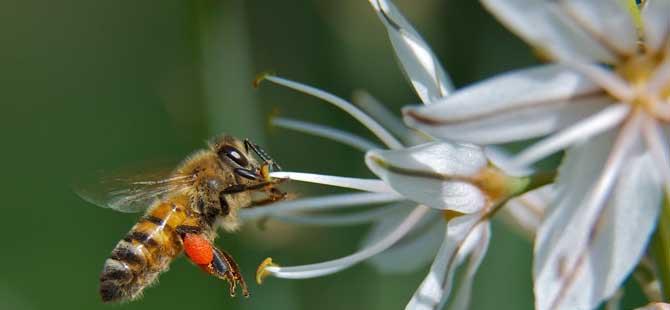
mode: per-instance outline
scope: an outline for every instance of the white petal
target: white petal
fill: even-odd
[[[512,165],[522,167],[528,166],[539,160],[565,148],[579,141],[586,140],[595,135],[597,135],[618,125],[629,113],[630,109],[630,105],[626,104],[617,104],[606,107],[601,111],[580,121],[577,123],[563,130],[532,145],[521,152],[512,163]]]
[[[565,257],[570,254],[565,249],[558,249],[564,234],[569,233],[573,243],[577,243],[587,235],[582,227],[580,231],[581,235],[575,234],[576,230],[572,227],[568,226],[573,218],[579,218],[580,204],[589,191],[592,185],[596,180],[603,166],[612,141],[611,135],[595,138],[591,143],[571,147],[565,154],[565,159],[560,168],[556,194],[561,198],[551,205],[536,237],[533,268],[536,309],[548,309],[552,298],[558,289],[558,284],[554,278],[566,268],[558,265],[558,256]],[[560,250],[567,252],[561,256]]]
[[[557,5],[554,1],[520,0],[481,0],[486,8],[511,30],[524,39],[531,45],[552,56],[556,59],[578,59],[589,61],[605,62],[612,63],[615,59],[615,55],[600,44],[578,26],[574,19],[567,16]]]
[[[391,1],[383,0],[369,0],[379,17],[385,26],[397,57],[401,64],[404,71],[421,100],[427,104],[447,95],[453,88],[451,81],[428,45],[395,6]]]
[[[594,249],[596,255],[592,257],[596,261],[602,262],[606,257],[610,259],[610,263],[606,266],[600,265],[600,271],[608,274],[607,278],[603,279],[604,297],[608,297],[618,289],[629,274],[636,266],[646,250],[646,246],[655,228],[661,205],[662,191],[658,175],[654,172],[655,162],[649,154],[645,154],[632,160],[623,170],[608,209],[604,219],[610,224],[602,235],[609,236],[610,240],[602,239],[600,243],[595,244]]]
[[[670,0],[647,0],[642,11],[642,17],[644,32],[644,42],[651,52],[655,52],[661,49],[663,44],[667,44],[670,36]]]
[[[439,211],[434,210],[419,223],[415,227],[409,234],[393,246],[385,251],[371,258],[367,262],[380,272],[388,274],[403,274],[412,272],[429,264],[434,257],[438,249],[443,238],[446,224]],[[409,212],[412,208],[404,207],[394,209],[393,213],[387,215],[374,224],[364,239],[361,247],[363,248],[381,239],[396,227]]]
[[[419,310],[430,309],[438,309],[448,299],[452,286],[452,280],[456,269],[462,262],[462,260],[474,250],[478,248],[477,245],[483,242],[488,242],[488,222],[481,223],[482,214],[472,214],[457,217],[449,221],[444,239],[427,276],[420,285],[405,309]]]
[[[564,127],[607,106],[612,101],[603,94],[598,86],[578,73],[558,65],[547,65],[505,74],[467,87],[430,106],[406,107],[403,111],[407,124],[437,137],[480,144],[502,143],[546,135]]]
[[[633,22],[631,13],[626,5],[627,1],[597,0],[591,0],[587,1],[579,0],[564,0],[559,2],[566,13],[577,23],[590,34],[593,39],[601,43],[612,51],[614,51],[620,56],[634,54],[637,50],[637,32]]]
[[[670,193],[670,143],[663,131],[662,126],[650,118],[646,120],[643,126],[645,140],[647,147],[657,163],[656,171],[660,174],[668,188],[668,193]]]
[[[471,176],[477,173],[487,165],[488,160],[481,148],[475,145],[440,142],[432,142],[400,150],[373,150],[368,152],[369,156],[378,156],[391,165],[404,169],[420,171],[447,176]]]
[[[477,187],[462,178],[474,175],[487,165],[487,160],[481,148],[475,146],[443,143],[429,143],[415,147],[394,151],[373,150],[366,154],[366,163],[371,170],[397,191],[412,200],[437,209],[449,209],[464,213],[472,213],[477,211],[485,205],[485,197]]]
[[[554,65],[543,65],[509,72],[468,86],[449,96],[438,101],[438,105],[418,108],[419,111],[436,112],[442,112],[437,117],[445,117],[459,119],[489,113],[497,113],[514,108],[545,104],[549,102],[561,102],[577,97],[591,95],[599,91],[599,87],[584,76],[565,66],[553,64]],[[427,117],[435,113],[426,113]]]
[[[666,101],[654,100],[652,108],[653,114],[656,118],[666,123],[670,123],[670,104]]]
[[[610,105],[610,98],[604,97],[593,97],[581,100],[576,100],[570,104],[563,102],[559,104],[526,107],[515,110],[506,111],[499,114],[491,114],[480,117],[467,119],[462,122],[447,122],[440,124],[433,124],[419,123],[418,119],[406,118],[406,123],[410,126],[442,139],[479,144],[499,144],[529,139],[543,136],[565,128],[583,118],[594,114]]]
[[[449,303],[449,310],[466,310],[470,308],[469,306],[471,298],[472,283],[473,284],[475,275],[484,258],[487,251],[491,235],[491,228],[489,222],[481,224],[482,231],[476,246],[470,255],[468,265],[466,271],[463,273],[462,278],[458,283],[458,289],[455,296]]]
[[[647,84],[647,89],[648,93],[653,94],[658,94],[662,93],[664,88],[670,83],[670,48],[665,51],[665,58],[663,62],[655,68],[655,71]]]
[[[612,143],[611,135],[601,136],[582,146],[574,147],[566,156],[566,161],[561,168],[559,196],[563,198],[552,207],[548,217],[539,231],[536,242],[534,269],[536,309],[593,309],[613,294],[640,259],[655,225],[661,197],[660,181],[653,171],[653,165],[648,154],[631,157],[626,155],[631,149],[635,135],[629,135],[626,129],[638,129],[633,126],[624,128],[614,144],[615,149],[607,161],[608,168],[603,168]],[[612,185],[606,185],[611,181],[619,182]],[[599,196],[609,200],[601,202]],[[622,151],[615,148],[627,147]],[[621,169],[617,169],[621,164],[625,165]]]

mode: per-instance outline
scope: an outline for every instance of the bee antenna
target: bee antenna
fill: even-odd
[[[252,142],[247,139],[244,140],[245,148],[247,149],[247,153],[249,149],[253,150],[256,155],[260,157],[263,161],[271,163],[271,167],[274,171],[278,171],[282,168],[269,156],[265,150],[264,150],[258,145]]]

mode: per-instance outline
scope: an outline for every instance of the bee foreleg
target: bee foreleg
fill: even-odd
[[[233,194],[248,191],[253,191],[262,190],[266,188],[270,188],[277,184],[279,184],[287,179],[283,179],[276,178],[269,181],[264,181],[253,184],[248,185],[244,184],[235,184],[227,187],[222,190],[221,193],[226,194]]]
[[[286,198],[288,194],[279,190],[279,189],[272,187],[266,190],[267,197],[263,199],[252,201],[250,207],[254,207],[263,206]]]

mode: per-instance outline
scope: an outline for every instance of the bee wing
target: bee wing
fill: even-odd
[[[143,211],[147,209],[155,199],[160,197],[167,193],[175,191],[179,191],[191,185],[195,177],[194,175],[172,175],[168,172],[159,172],[161,173],[147,174],[148,173],[130,176],[104,175],[101,177],[97,177],[97,181],[83,183],[75,186],[75,192],[85,200],[95,205],[105,208],[109,208],[117,211],[130,213]]]

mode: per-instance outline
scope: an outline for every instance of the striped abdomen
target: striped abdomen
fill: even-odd
[[[104,302],[110,302],[131,300],[137,298],[141,293],[143,289],[153,283],[159,274],[167,269],[171,261],[181,252],[183,247],[180,236],[176,233],[175,228],[183,223],[186,218],[186,210],[187,198],[182,196],[177,196],[163,201],[157,202],[149,209],[147,213],[116,246],[111,255],[106,261],[100,277],[100,294]]]

